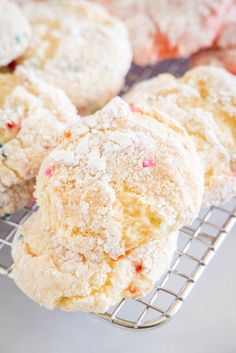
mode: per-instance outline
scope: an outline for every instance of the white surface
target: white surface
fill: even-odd
[[[48,311],[39,307],[18,290],[12,280],[0,276],[0,353],[7,353],[122,353],[173,353],[236,353],[236,278],[235,274],[236,264],[236,229],[225,241],[183,306],[173,319],[166,325],[150,331],[143,332],[139,331],[135,332],[122,329],[107,323],[89,314],[72,313],[65,313],[57,311]]]

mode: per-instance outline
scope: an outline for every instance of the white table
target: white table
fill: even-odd
[[[41,308],[26,297],[15,285],[11,279],[0,276],[0,353],[119,353],[173,353],[236,353],[236,229],[231,234],[225,241],[186,301],[178,313],[168,324],[156,329],[144,332],[138,331],[128,331],[107,323],[89,314],[72,313],[65,313],[57,311],[51,311]]]

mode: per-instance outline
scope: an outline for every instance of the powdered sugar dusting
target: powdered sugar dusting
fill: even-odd
[[[164,74],[150,80],[138,84],[126,94],[125,99],[139,107],[151,106],[156,109],[163,111],[171,115],[178,120],[187,130],[195,143],[201,159],[205,172],[205,197],[204,202],[208,205],[222,203],[236,194],[236,184],[234,180],[229,178],[232,172],[232,162],[233,158],[236,153],[236,137],[235,133],[236,115],[235,96],[236,98],[236,81],[235,77],[223,70],[218,68],[208,67],[200,67],[186,73],[181,79],[177,79],[173,76],[169,74]],[[184,141],[183,146],[188,148],[188,144]]]
[[[158,234],[166,234],[175,227],[190,222],[195,215],[201,202],[202,184],[202,170],[197,156],[192,144],[184,130],[172,120],[156,111],[159,121],[154,120],[151,111],[139,118],[136,113],[132,112],[127,104],[119,98],[115,98],[103,109],[92,116],[83,119],[83,124],[89,129],[81,134],[77,132],[73,133],[71,139],[65,141],[44,160],[38,179],[36,194],[39,206],[43,211],[44,222],[53,228],[59,229],[60,237],[70,240],[73,233],[73,246],[79,249],[86,256],[92,256],[99,259],[104,253],[115,259],[124,254],[130,249]],[[44,176],[43,171],[57,161],[56,171],[49,180]],[[188,151],[183,148],[182,139],[189,145]],[[159,168],[154,168],[157,159]],[[177,163],[182,166],[177,169]],[[54,208],[49,207],[53,202]],[[175,172],[171,171],[175,165]],[[99,238],[101,243],[96,243]],[[67,157],[73,154],[73,158]],[[181,195],[181,201],[177,195]]]

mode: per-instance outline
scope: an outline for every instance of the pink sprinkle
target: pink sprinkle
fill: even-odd
[[[17,125],[14,121],[11,121],[6,124],[9,129],[15,128]]]
[[[234,177],[236,177],[236,169],[234,170],[233,170],[231,175]]]
[[[51,177],[53,173],[53,168],[52,167],[48,167],[45,171],[45,175],[48,177]]]
[[[146,168],[153,167],[155,164],[156,163],[154,159],[151,158],[146,161],[143,161],[142,164],[143,168]]]
[[[135,106],[134,104],[130,103],[129,105],[132,112],[144,114],[144,111],[141,109]]]
[[[25,83],[30,84],[31,84],[31,82],[29,78],[24,78]]]

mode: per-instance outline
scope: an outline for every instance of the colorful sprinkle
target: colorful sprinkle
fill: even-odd
[[[145,112],[141,109],[135,106],[134,104],[130,103],[129,105],[132,112],[137,113],[145,114]]]
[[[154,159],[153,158],[149,158],[147,161],[143,161],[142,163],[142,167],[145,168],[147,168],[155,166],[155,162],[156,163]]]
[[[53,168],[52,167],[48,167],[45,171],[44,174],[45,172],[45,176],[50,177],[52,176],[53,172]]]
[[[133,295],[137,293],[137,289],[131,285],[127,288],[129,292]]]
[[[21,234],[20,234],[17,239],[19,241],[23,241],[24,240],[24,236]]]
[[[8,68],[10,72],[14,72],[16,68],[17,64],[16,61],[13,61],[7,65]]]
[[[4,144],[1,142],[0,143],[0,148],[2,148]]]
[[[135,271],[138,273],[142,272],[143,268],[143,265],[141,263],[137,263],[135,266]]]
[[[236,170],[233,170],[231,174],[233,177],[236,177]]]
[[[21,40],[19,36],[15,36],[15,40],[17,44],[18,43],[19,44]]]
[[[70,138],[71,136],[71,131],[67,130],[64,132],[64,137],[66,138]]]
[[[11,129],[17,127],[17,124],[13,121],[11,121],[6,124],[9,129]]]
[[[9,219],[8,218],[12,215],[10,213],[4,213],[3,217],[2,215],[1,218],[3,220]]]
[[[32,83],[30,79],[26,77],[25,76],[24,81],[26,84],[31,84]]]
[[[2,158],[4,162],[8,157],[3,150],[2,154]]]

